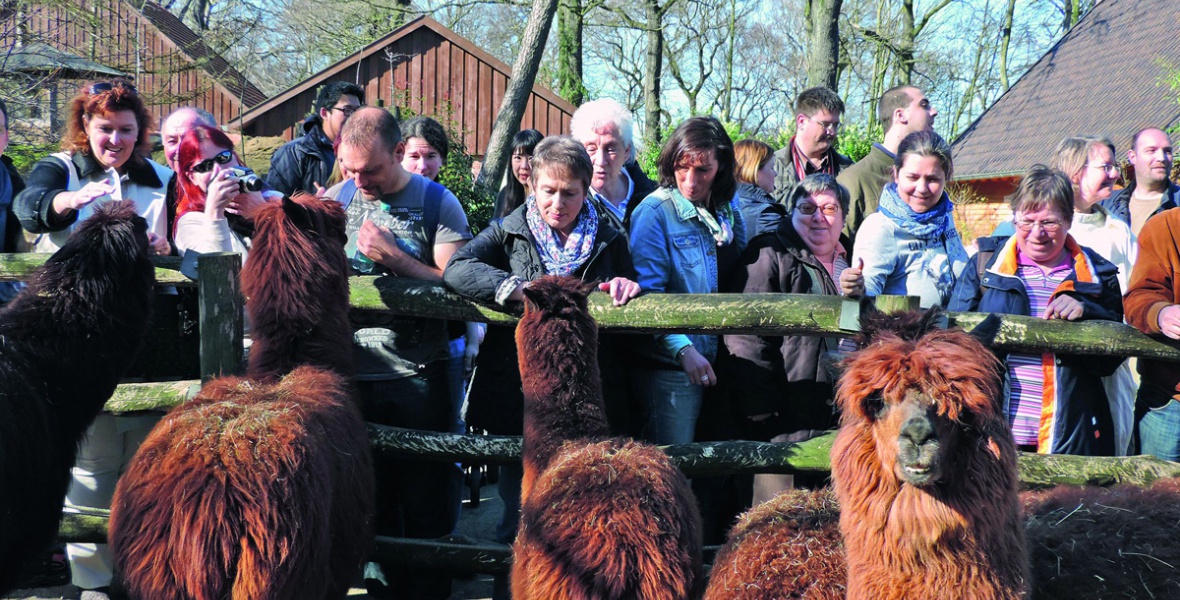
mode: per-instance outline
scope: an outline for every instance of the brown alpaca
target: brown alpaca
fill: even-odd
[[[347,270],[343,252],[345,215],[337,203],[304,196],[266,205],[256,213],[254,245],[241,277],[255,336],[248,378],[225,377],[205,385],[197,398],[171,411],[146,439],[117,487],[111,515],[111,547],[131,597],[146,599],[245,600],[344,598],[372,541],[373,475],[367,430],[343,376],[350,371]]]
[[[843,421],[831,454],[844,548],[830,541],[838,523],[833,510],[793,514],[805,502],[785,494],[754,510],[771,516],[752,524],[757,537],[736,527],[716,563],[707,598],[844,598],[840,581],[830,575],[848,563],[847,598],[1023,598],[1072,598],[1173,597],[1180,592],[1180,546],[1164,523],[1180,522],[1180,483],[1168,480],[1148,490],[1126,487],[1108,489],[1063,487],[1024,494],[1024,517],[1020,512],[1015,450],[1000,405],[1000,381],[993,356],[972,336],[959,331],[929,330],[939,318],[936,310],[919,317],[913,314],[889,324],[871,316],[864,322],[869,345],[848,360],[837,392]],[[805,551],[793,546],[806,546],[811,561],[794,570],[771,570],[765,557]],[[758,587],[734,585],[743,581],[763,583]]]
[[[148,330],[155,279],[148,253],[147,226],[130,201],[106,203],[78,227],[64,246],[30,276],[28,287],[0,311],[0,539],[0,593],[15,584],[20,562],[50,543],[57,532],[64,499],[79,443],[139,351]]]
[[[526,288],[525,313],[516,332],[525,403],[522,510],[511,576],[512,596],[517,600],[642,598],[648,600],[696,598],[702,591],[700,518],[687,480],[658,448],[628,440],[608,439],[597,360],[597,326],[588,314],[586,297],[590,287],[573,278],[544,277]]]

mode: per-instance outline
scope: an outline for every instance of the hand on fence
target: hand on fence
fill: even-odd
[[[171,245],[167,238],[159,236],[150,232],[148,233],[149,249],[149,254],[163,256],[171,255]]]
[[[614,306],[620,306],[624,305],[632,298],[636,297],[640,291],[640,287],[638,283],[623,277],[616,277],[607,282],[599,283],[599,290],[608,292],[612,298]]]
[[[1061,319],[1073,321],[1079,319],[1082,315],[1083,311],[1083,307],[1081,302],[1074,297],[1063,294],[1059,294],[1051,300],[1046,308],[1045,319]]]

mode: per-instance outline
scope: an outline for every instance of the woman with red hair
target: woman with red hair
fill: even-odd
[[[152,119],[133,85],[117,79],[112,82],[98,82],[85,86],[71,102],[66,134],[61,145],[63,151],[40,160],[30,172],[26,189],[16,198],[15,211],[26,231],[43,234],[34,247],[36,251],[53,252],[65,242],[76,223],[88,218],[99,205],[114,200],[133,200],[137,213],[147,220],[152,253],[166,255],[171,253],[168,237],[167,206],[167,183],[171,175],[170,170],[150,159]]]
[[[249,221],[250,214],[266,200],[266,196],[277,192],[245,191],[242,182],[248,177],[229,137],[220,130],[199,124],[183,136],[178,152],[177,165],[180,171],[177,175],[179,196],[176,221],[174,227],[174,241],[180,253],[190,250],[202,253],[217,252],[237,252],[246,257],[252,228]]]
[[[14,210],[26,230],[41,234],[33,249],[51,253],[64,244],[76,224],[90,217],[100,204],[127,199],[135,203],[137,214],[147,221],[151,254],[172,254],[168,231],[167,184],[173,172],[150,159],[152,120],[134,86],[123,80],[90,83],[71,101],[62,150],[37,162],[29,174],[27,188],[15,198]],[[67,512],[76,512],[75,506],[108,508],[118,477],[143,438],[159,419],[159,415],[116,416],[102,413],[91,425],[76,457],[66,501]],[[82,600],[105,600],[112,576],[106,544],[68,544],[67,548],[74,585],[82,589]],[[174,293],[170,301],[174,311],[177,306]],[[165,304],[157,294],[157,307]]]

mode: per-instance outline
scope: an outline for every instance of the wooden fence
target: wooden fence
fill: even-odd
[[[654,295],[637,298],[623,307],[614,307],[604,293],[591,296],[591,312],[603,329],[633,333],[690,332],[848,336],[856,333],[840,326],[855,322],[859,303],[838,297],[783,294]],[[201,368],[190,380],[121,384],[105,408],[110,414],[168,410],[192,395],[201,382],[220,375],[242,373],[242,304],[238,279],[240,255],[214,254],[199,258],[197,283],[179,274],[179,258],[155,257],[158,286],[198,287],[200,304]],[[1155,340],[1126,325],[1108,322],[1075,323],[1001,314],[994,347],[1008,351],[1140,356],[1180,363],[1180,344]],[[741,441],[699,443],[665,447],[675,463],[689,476],[728,473],[759,473],[826,472],[833,433],[797,445]],[[469,302],[438,285],[398,277],[354,277],[351,281],[351,304],[359,321],[372,312],[486,322],[494,326],[513,326],[518,317],[500,308]],[[1025,454],[1020,457],[1020,478],[1025,487],[1045,487],[1060,484],[1110,485],[1117,483],[1144,485],[1159,478],[1180,476],[1180,465],[1150,457],[1103,458]],[[452,462],[502,462],[520,460],[520,437],[474,436],[419,431],[369,424],[373,449],[385,455]],[[491,573],[506,571],[511,552],[507,545],[462,539],[420,540],[378,537],[374,556],[411,565]],[[106,539],[106,512],[96,511],[86,514],[64,516],[59,538],[64,542],[100,542]],[[46,254],[0,255],[0,280],[20,280],[48,258]],[[948,325],[972,328],[988,316],[974,313],[948,313]],[[876,300],[880,307],[913,307],[915,298],[883,297]]]

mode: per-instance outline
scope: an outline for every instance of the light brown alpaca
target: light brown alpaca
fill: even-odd
[[[575,278],[544,277],[526,288],[525,313],[516,332],[525,403],[524,450],[525,484],[522,488],[522,510],[511,575],[512,596],[515,600],[610,599],[679,600],[698,597],[702,589],[700,516],[686,479],[658,448],[626,440],[608,439],[597,361],[597,327],[587,310],[586,296],[590,288]]]
[[[716,560],[707,599],[845,598],[841,580],[833,574],[847,566],[847,599],[914,598],[1051,598],[1162,598],[1180,595],[1180,546],[1172,529],[1159,524],[1180,522],[1180,483],[1167,479],[1148,489],[1062,487],[1017,495],[1016,453],[1000,405],[999,380],[991,353],[969,334],[932,328],[939,315],[933,310],[923,315],[908,314],[888,325],[879,314],[862,319],[870,345],[847,360],[838,391],[843,423],[831,453],[833,477],[840,506],[839,526],[844,546],[830,540],[838,527],[834,509],[814,509],[829,491],[819,491],[809,500],[787,493],[750,512],[764,515],[751,523],[741,522]],[[785,569],[773,561],[801,554],[808,558]]]

